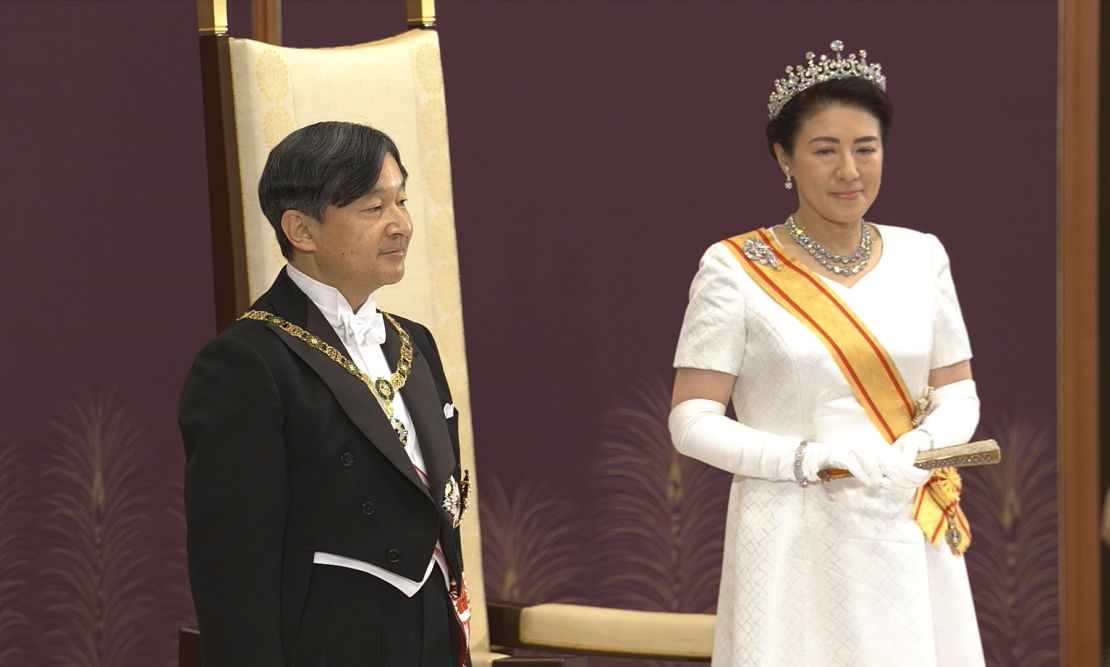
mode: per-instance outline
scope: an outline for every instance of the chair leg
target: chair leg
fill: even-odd
[[[201,654],[198,630],[191,628],[180,628],[179,633],[179,667],[201,667]]]

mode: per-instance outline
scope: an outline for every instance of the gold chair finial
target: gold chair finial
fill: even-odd
[[[436,25],[435,0],[406,0],[406,4],[407,24],[410,29],[434,29]]]
[[[197,0],[196,5],[197,9],[198,31],[200,35],[225,35],[228,31],[227,4],[226,0]]]

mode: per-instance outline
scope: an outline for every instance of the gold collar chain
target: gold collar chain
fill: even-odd
[[[395,371],[388,377],[371,378],[364,373],[338,350],[317,336],[294,324],[267,311],[250,310],[238,318],[260,321],[270,324],[322,353],[364,384],[377,398],[403,446],[408,445],[408,430],[402,422],[394,417],[393,401],[397,394],[405,385],[411,368],[413,357],[413,348],[410,336],[390,314],[382,312],[383,317],[395,328],[400,338],[400,352]]]

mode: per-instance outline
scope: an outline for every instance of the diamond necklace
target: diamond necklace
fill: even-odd
[[[872,248],[872,238],[866,221],[861,221],[860,244],[851,255],[840,255],[831,253],[809,236],[802,227],[797,224],[792,214],[786,220],[785,225],[790,236],[818,262],[827,270],[838,275],[851,275],[858,274],[867,264],[871,256]]]

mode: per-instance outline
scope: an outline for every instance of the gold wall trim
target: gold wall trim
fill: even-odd
[[[1058,383],[1061,612],[1061,639],[1062,665],[1099,665],[1101,646],[1100,590],[1099,498],[1098,255],[1098,186],[1099,4],[1094,0],[1059,0],[1058,155]]]
[[[196,5],[197,11],[198,29],[199,35],[225,35],[228,31],[227,7],[226,0],[197,0]]]

